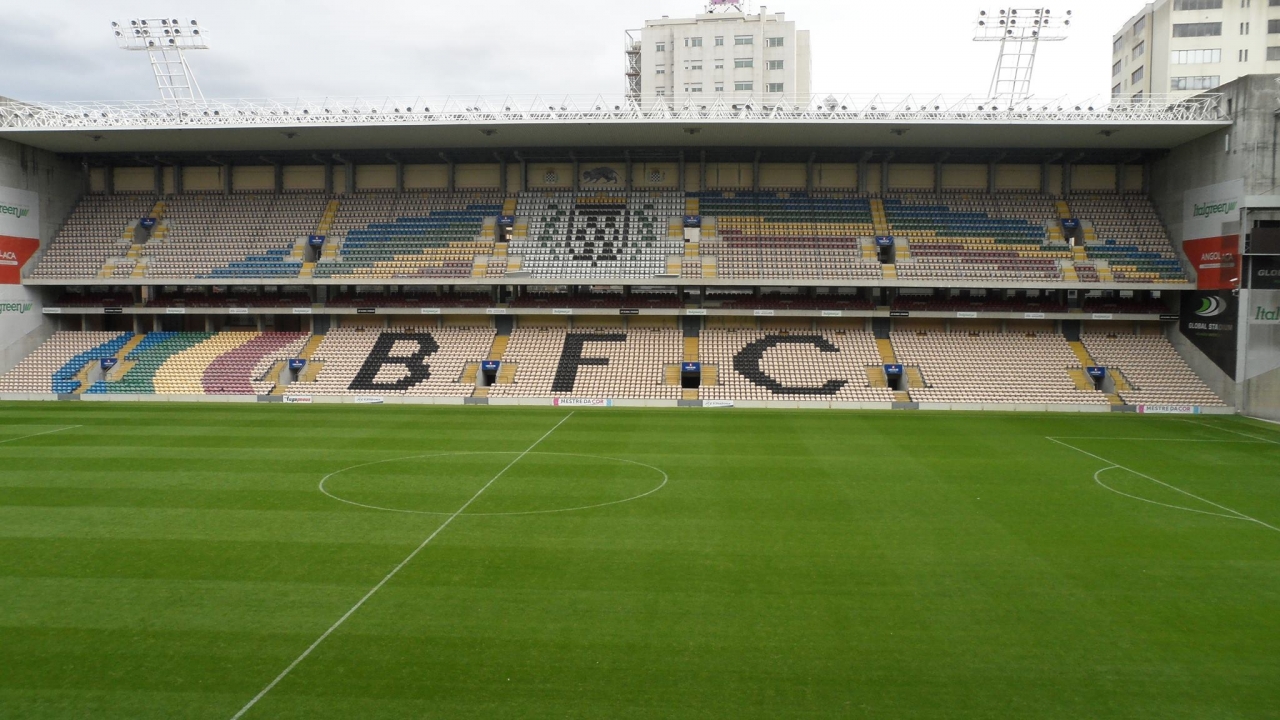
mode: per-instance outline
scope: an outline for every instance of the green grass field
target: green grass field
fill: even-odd
[[[576,411],[540,409],[98,403],[0,404],[0,717],[11,718],[251,718],[624,718],[1280,718],[1280,428],[1233,418],[1174,417],[744,411]]]

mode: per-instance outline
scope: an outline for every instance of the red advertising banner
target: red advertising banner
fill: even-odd
[[[0,235],[0,285],[16,285],[21,283],[21,268],[39,248],[39,240],[19,238]]]
[[[1184,241],[1184,250],[1197,274],[1197,290],[1229,290],[1239,288],[1241,276],[1240,239],[1238,235],[1232,235]]]

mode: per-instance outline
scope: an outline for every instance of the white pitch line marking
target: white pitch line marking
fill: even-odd
[[[283,680],[319,646],[424,549],[433,540],[502,476],[574,415],[572,411],[500,471],[457,510],[451,515],[413,551],[342,616],[259,693],[234,715],[231,720],[239,720],[267,694]]]
[[[1164,503],[1124,492],[1107,485],[1099,478],[1102,474],[1111,470],[1122,469],[1127,471],[1127,469],[1116,466],[1111,466],[1097,471],[1094,475],[1095,483],[1107,490],[1120,495],[1144,502],[1165,507],[1194,513],[1207,515],[1235,520],[1242,520],[1244,519],[1235,515],[1230,515],[1223,513],[1216,513]]]
[[[1154,437],[1144,437],[1130,438],[1107,436],[1054,436],[1058,439],[1063,440],[1109,440],[1130,442],[1135,441],[1189,442],[1200,443],[1252,444],[1263,444],[1262,440],[1252,441],[1246,441],[1211,439],[1158,438]]]
[[[48,431],[2,440],[0,440],[0,444],[8,443],[29,438],[46,435],[82,427],[82,425],[73,425]]]
[[[1259,442],[1280,445],[1280,441],[1273,440],[1226,428],[1197,421],[1183,419],[1182,422],[1186,422],[1192,424],[1241,436],[1251,438]]]
[[[1177,487],[1146,474],[1142,473],[1103,457],[1074,446],[1054,437],[1046,437],[1046,439],[1108,464],[1110,467],[1103,469],[1122,469],[1179,493],[1220,509],[1230,514],[1236,518],[1251,522],[1280,533],[1280,527],[1276,527],[1265,522]],[[1188,508],[1178,508],[1186,510]]]

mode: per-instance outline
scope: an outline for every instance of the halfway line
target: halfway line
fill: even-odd
[[[503,475],[569,419],[575,413],[571,412],[500,471],[456,511],[451,515],[413,551],[342,616],[258,694],[230,719],[237,720],[243,716],[284,679],[321,644],[410,562],[436,537]]]
[[[0,444],[7,443],[29,438],[51,434],[77,428],[84,427],[81,425],[73,425],[48,431],[2,440],[0,440]]]

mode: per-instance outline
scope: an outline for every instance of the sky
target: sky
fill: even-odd
[[[189,60],[206,98],[271,98],[404,95],[437,97],[446,95],[623,94],[624,30],[662,16],[687,17],[702,11],[706,0],[568,0],[462,2],[433,0],[47,0],[37,3],[8,0],[0,56],[0,96],[36,101],[146,100],[158,97],[145,54],[117,50],[109,22],[159,14],[196,19],[206,28],[212,49],[189,53]],[[1002,7],[969,0],[765,0],[769,12],[782,12],[812,34],[813,90],[817,94],[912,93],[985,94],[994,68],[997,44],[972,41],[977,12]],[[1035,95],[1086,98],[1109,94],[1112,34],[1144,5],[1144,0],[1080,0],[1050,9],[1074,11],[1069,40],[1041,45],[1033,88]]]

